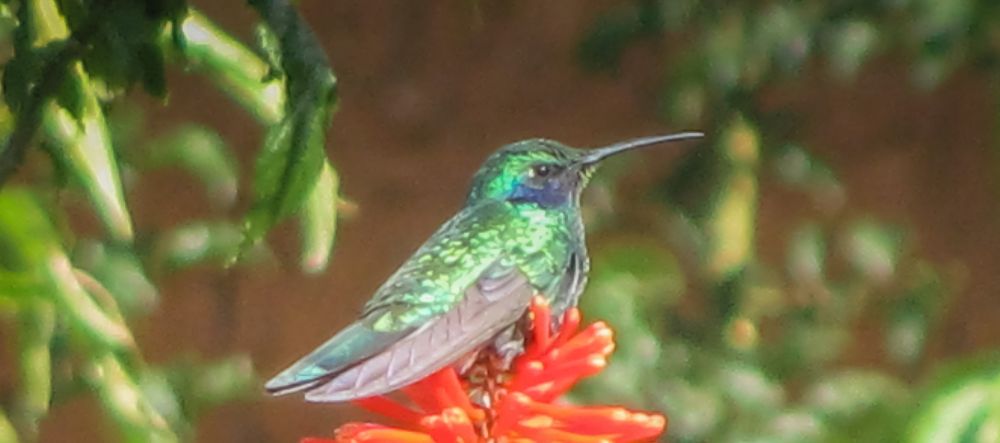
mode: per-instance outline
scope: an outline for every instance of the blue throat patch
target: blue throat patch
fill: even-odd
[[[536,188],[520,183],[516,185],[508,200],[517,203],[535,203],[543,207],[556,207],[564,205],[569,202],[571,190],[563,186],[563,183],[556,181],[548,181],[543,188]]]

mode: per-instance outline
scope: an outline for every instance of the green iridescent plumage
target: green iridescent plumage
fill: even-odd
[[[565,227],[579,222],[570,211],[549,211],[537,208],[522,207],[499,201],[486,201],[461,212],[446,224],[397,271],[366,305],[363,314],[383,312],[373,324],[375,329],[381,331],[397,330],[419,324],[448,310],[480,276],[487,268],[497,262],[520,269],[535,288],[546,289],[563,274],[568,254],[566,245],[574,239]],[[405,306],[398,310],[390,309],[394,305]]]
[[[701,136],[695,132],[669,136],[645,138],[584,152],[549,140],[528,140],[505,146],[487,160],[474,177],[464,208],[444,225],[378,289],[355,322],[267,383],[267,390],[277,394],[308,389],[306,399],[317,401],[340,401],[380,394],[407,385],[492,343],[497,352],[509,355],[518,351],[519,340],[515,326],[533,294],[541,294],[549,299],[555,316],[575,304],[585,285],[588,265],[578,199],[596,165],[609,155],[646,145]]]

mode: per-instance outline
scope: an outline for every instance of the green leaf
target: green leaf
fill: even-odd
[[[183,412],[187,420],[194,421],[207,410],[227,402],[251,396],[258,387],[252,364],[247,356],[232,356],[221,359],[207,362],[184,360],[170,366],[165,372],[173,391],[178,395],[183,406]]]
[[[144,43],[137,48],[136,53],[138,64],[142,68],[140,74],[144,89],[152,95],[161,98],[166,97],[167,91],[164,56],[159,47],[150,43]]]
[[[29,193],[10,188],[0,192],[0,238],[8,238],[11,245],[17,245],[22,270],[35,273],[43,284],[44,292],[55,303],[61,315],[65,315],[74,329],[83,333],[91,342],[110,349],[131,348],[134,344],[130,331],[120,320],[105,312],[84,289],[73,268],[58,242],[58,238],[47,214]]]
[[[302,211],[303,267],[308,270],[322,269],[327,264],[335,226],[335,199],[323,203],[331,188],[325,169],[329,166],[323,151],[326,126],[336,104],[335,81],[320,47],[290,6],[272,2],[254,3],[267,24],[257,27],[258,42],[266,57],[265,61],[225,34],[199,13],[191,11],[180,22],[181,43],[164,35],[160,40],[179,52],[191,66],[205,73],[269,127],[263,148],[257,158],[254,177],[254,194],[252,206],[244,221],[244,244],[230,259],[246,252],[246,248],[258,242],[275,223],[297,211]]]
[[[824,277],[824,268],[826,256],[826,246],[822,231],[818,225],[813,223],[808,223],[797,229],[793,235],[789,247],[787,262],[788,271],[792,278],[800,284],[811,285],[821,285]]]
[[[0,409],[0,442],[11,443],[18,443],[18,437],[17,433],[7,417],[4,413],[4,411]]]
[[[779,409],[785,401],[785,395],[784,388],[775,380],[760,368],[750,364],[734,362],[724,363],[718,370],[716,385],[720,386],[727,397],[736,405],[751,414],[765,414]]]
[[[0,190],[0,268],[10,271],[31,273],[43,266],[51,251],[60,247],[58,237],[50,222],[51,218],[29,191],[17,187],[9,186]]]
[[[912,20],[914,21],[912,28],[921,51],[914,70],[914,75],[917,86],[928,89],[938,86],[957,68],[971,45],[964,42],[974,26],[972,23],[977,13],[972,1],[958,1],[944,2],[928,0],[915,1]],[[980,12],[981,15],[989,12]]]
[[[93,359],[89,381],[104,405],[123,433],[124,441],[138,443],[178,442],[178,438],[169,427],[167,422],[157,411],[150,400],[123,366],[121,362],[110,354],[102,354]]]
[[[782,356],[793,369],[800,370],[814,370],[832,361],[842,354],[850,338],[850,331],[842,325],[829,322],[820,322],[798,319],[792,323],[787,333],[789,337],[781,342],[784,351]]]
[[[833,212],[841,207],[846,199],[843,185],[839,182],[831,169],[822,161],[806,149],[798,145],[788,144],[778,149],[773,156],[773,167],[779,178],[785,183],[794,189],[808,193],[814,200],[817,206],[829,213]]]
[[[854,79],[864,63],[869,60],[877,48],[879,32],[875,25],[865,20],[848,20],[835,26],[829,38],[829,50],[830,66],[836,75],[845,79]]]
[[[78,279],[68,259],[61,253],[53,253],[48,259],[46,267],[46,276],[52,287],[52,294],[62,314],[67,316],[73,328],[83,333],[89,341],[103,348],[113,350],[126,350],[134,347],[135,343],[130,331],[126,325],[113,313],[108,313],[97,304]]]
[[[857,271],[871,280],[880,283],[886,282],[895,275],[901,253],[904,237],[902,231],[896,228],[880,224],[872,220],[862,220],[854,223],[849,229],[845,242],[845,251],[849,262]]]
[[[256,161],[253,204],[245,220],[243,249],[256,243],[279,221],[302,208],[319,179],[325,160],[325,132],[336,103],[335,79],[324,54],[312,33],[292,6],[284,1],[251,1],[280,43],[282,69],[286,79],[287,101],[283,118],[269,129],[263,148]]]
[[[776,68],[780,68],[790,74],[796,74],[812,50],[813,40],[811,11],[797,3],[772,3],[754,16],[754,23],[750,30],[751,52],[753,57],[762,61],[759,65],[768,65],[767,61]],[[756,76],[762,76],[763,72],[757,72]],[[752,67],[758,63],[751,63]]]
[[[11,44],[11,38],[14,31],[18,24],[18,21],[14,11],[7,2],[0,4],[0,45],[6,46]]]
[[[55,327],[55,313],[50,302],[41,301],[22,307],[18,313],[18,409],[20,417],[30,428],[32,434],[37,433],[39,421],[48,413],[52,397],[52,358],[49,351],[49,347]]]
[[[90,198],[98,215],[111,235],[117,240],[128,241],[132,240],[132,223],[126,206],[122,187],[109,132],[102,109],[93,91],[90,79],[80,66],[76,65],[71,69],[68,81],[80,92],[84,110],[78,118],[71,110],[58,106],[50,106],[45,115],[45,128],[49,138],[55,144],[79,183]]]
[[[918,262],[906,278],[905,287],[900,295],[893,300],[890,306],[885,335],[887,352],[896,362],[910,365],[918,363],[923,355],[930,334],[941,315],[950,291],[948,283],[930,263]]]
[[[223,140],[216,132],[204,127],[195,125],[187,125],[175,130],[163,138],[154,142],[150,149],[150,164],[154,166],[175,165],[188,170],[205,184],[211,202],[222,208],[232,205],[236,199],[239,182],[238,171],[236,159]]]
[[[691,442],[712,440],[711,435],[725,423],[729,413],[729,403],[724,400],[722,394],[716,386],[711,384],[696,385],[683,380],[670,380],[659,393],[662,397],[662,409],[671,421],[668,430],[671,440]]]
[[[788,305],[786,283],[770,268],[762,265],[758,262],[748,268],[743,277],[743,287],[738,309],[739,317],[731,318],[729,326],[736,328],[728,332],[736,334],[731,336],[731,343],[755,344],[758,324],[762,319],[771,318],[778,318],[793,306]]]
[[[323,143],[326,119],[317,114],[307,115],[321,109],[317,107],[309,111],[301,111],[300,115],[306,118],[296,120],[288,119],[271,128],[265,140],[263,150],[257,158],[255,176],[255,207],[248,218],[248,223],[265,225],[259,230],[267,230],[278,220],[290,214],[299,208],[315,185],[321,172],[324,158]],[[255,228],[250,228],[248,232],[259,232]]]
[[[57,3],[51,0],[31,0],[24,3],[24,11],[21,17],[22,25],[27,27],[29,41],[25,42],[36,47],[44,46],[55,41],[65,39],[70,36],[70,31]]]
[[[689,76],[695,78],[687,78],[676,80],[678,84],[669,86],[668,94],[662,102],[662,107],[667,119],[681,126],[696,125],[700,122],[706,113],[709,103],[708,92],[704,86],[702,79],[695,76]]]
[[[96,80],[101,82],[107,92],[114,95],[123,93],[136,83],[141,84],[148,93],[161,99],[166,96],[166,82],[164,68],[164,54],[158,40],[162,31],[175,16],[183,11],[183,5],[161,5],[157,7],[150,2],[124,2],[110,7],[105,7],[101,4],[84,4],[67,14],[72,20],[73,29],[79,33],[82,28],[88,30],[87,38],[90,48],[83,59],[87,72]]]
[[[905,441],[911,443],[954,443],[995,441],[1000,432],[1000,356],[995,354],[956,363],[927,388],[925,397],[918,403],[920,407],[909,423],[909,428]]]
[[[52,361],[50,353],[50,345],[55,327],[55,312],[51,303],[44,301],[40,301],[23,307],[18,313],[18,344],[19,390],[18,411],[30,427],[33,434],[37,431],[38,423],[48,412],[52,396]]]
[[[323,148],[329,109],[321,103],[314,102],[303,104],[287,118],[270,129],[262,151],[257,158],[254,185],[254,202],[245,222],[245,247],[255,244],[280,220],[300,209],[317,183],[325,160],[325,154]]]
[[[83,89],[81,84],[76,81],[72,81],[73,76],[74,66],[68,68],[69,73],[68,75],[69,79],[61,84],[60,88],[55,97],[55,104],[59,107],[67,111],[74,119],[79,120],[85,117],[86,107],[86,101],[89,91]]]
[[[77,244],[73,254],[73,261],[77,266],[86,271],[100,282],[114,297],[117,303],[125,313],[147,313],[153,308],[158,298],[156,287],[148,278],[140,260],[130,248],[103,244],[92,241],[82,241]]]
[[[33,272],[8,272],[0,269],[0,299],[5,299],[22,302],[29,298],[36,297],[43,297],[46,291],[44,285],[37,274]]]
[[[41,271],[47,252],[58,247],[58,241],[48,221],[48,216],[29,193],[22,189],[10,186],[0,192],[0,298],[29,306],[33,298],[43,298],[47,296],[47,285],[43,280]]]
[[[339,180],[334,170],[328,162],[324,162],[323,169],[314,189],[310,192],[305,206],[300,217],[303,249],[301,257],[301,266],[305,272],[316,273],[323,271],[328,265],[335,239],[335,233],[337,222],[337,209],[339,202]]]
[[[79,56],[80,45],[68,43],[66,39],[69,33],[54,2],[47,0],[36,0],[22,4],[18,11],[18,17],[21,23],[15,30],[15,56],[3,69],[3,81],[4,97],[15,116],[15,124],[0,153],[0,186],[20,166],[44,119],[44,115],[51,98],[59,93]]]
[[[779,412],[765,424],[762,437],[758,442],[765,443],[780,443],[785,442],[790,443],[823,441],[829,430],[816,416],[808,411],[796,409]]]
[[[259,24],[254,30],[257,44],[264,56],[267,63],[271,70],[264,79],[269,80],[272,78],[279,78],[282,74],[281,69],[282,63],[281,44],[277,36],[271,31],[269,27],[263,24]]]
[[[239,399],[247,398],[259,388],[258,381],[253,372],[250,360],[244,356],[235,356],[207,362],[196,361],[187,357],[183,357],[165,367],[149,368],[138,375],[138,387],[147,404],[158,416],[163,418],[174,432],[182,436],[185,441],[194,440],[197,421],[210,409],[224,403]]]
[[[165,421],[172,430],[185,437],[185,440],[193,440],[191,433],[193,429],[194,421],[184,415],[183,406],[184,401],[170,381],[166,373],[159,368],[149,368],[138,374],[137,384],[142,396],[148,399],[148,404],[155,413]]]
[[[176,269],[189,266],[208,261],[223,262],[237,253],[242,237],[241,229],[227,222],[206,222],[202,221],[187,223],[167,232],[157,241],[156,250],[156,259],[169,269]]]
[[[250,111],[257,119],[269,125],[275,124],[281,120],[285,112],[286,94],[284,82],[274,76],[272,66],[211,22],[194,8],[188,8],[187,14],[177,20],[177,25],[163,32],[159,40],[161,46],[170,50],[175,58],[182,58],[190,68],[207,76],[221,89]]]
[[[717,282],[724,281],[745,268],[753,257],[757,199],[758,189],[756,170],[759,155],[760,143],[758,131],[752,124],[741,117],[737,117],[731,120],[718,142],[718,149],[722,155],[722,161],[727,167],[705,227],[710,242],[706,267]]]
[[[710,87],[724,93],[729,93],[740,85],[745,70],[760,71],[760,60],[754,65],[750,64],[750,57],[746,32],[748,14],[740,8],[734,8],[722,13],[726,15],[717,21],[704,24],[711,29],[702,35],[703,41],[699,46],[698,51],[705,66],[705,76]]]
[[[879,442],[892,440],[898,437],[902,420],[906,417],[911,399],[908,386],[893,377],[878,372],[858,369],[847,369],[824,377],[806,389],[804,396],[804,404],[827,423],[836,441]]]

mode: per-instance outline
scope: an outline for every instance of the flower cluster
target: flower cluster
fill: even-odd
[[[349,423],[340,427],[333,438],[306,438],[300,443],[410,443],[561,442],[572,443],[645,441],[660,435],[666,427],[666,420],[662,415],[630,411],[619,407],[588,407],[557,403],[557,399],[581,379],[602,371],[614,346],[612,330],[601,321],[580,329],[580,314],[576,308],[567,311],[557,334],[551,334],[549,305],[542,297],[535,297],[531,306],[531,334],[524,353],[515,359],[509,371],[500,371],[502,365],[492,356],[481,358],[461,378],[453,368],[446,368],[402,390],[413,406],[382,396],[356,401],[360,407],[395,421],[400,428],[368,423]]]

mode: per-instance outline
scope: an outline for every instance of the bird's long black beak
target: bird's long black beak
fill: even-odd
[[[682,132],[678,133],[665,135],[644,137],[621,142],[605,147],[595,149],[588,152],[581,160],[581,165],[592,167],[602,160],[619,153],[634,149],[663,143],[700,138],[705,135],[700,132]]]

